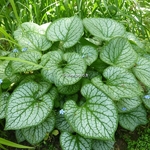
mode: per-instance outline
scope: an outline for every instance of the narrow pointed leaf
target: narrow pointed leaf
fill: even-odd
[[[98,88],[101,90],[114,100],[119,100],[121,98],[130,98],[135,97],[142,94],[141,92],[142,90],[140,86],[135,78],[133,74],[126,70],[126,69],[118,67],[109,67],[105,69],[103,73],[103,76],[107,79],[106,84],[104,84],[100,77],[96,77],[92,79],[92,83]]]
[[[90,33],[96,37],[98,37],[100,39],[106,40],[110,40],[111,38],[119,36],[123,36],[125,33],[125,29],[123,25],[119,23],[114,20],[106,18],[85,18],[84,20],[83,18],[83,23],[85,27]]]
[[[91,84],[87,84],[82,87],[81,91],[82,95],[86,98],[86,102],[79,106],[72,100],[67,101],[65,104],[64,108],[65,112],[65,116],[67,120],[74,130],[81,135],[88,138],[101,139],[109,140],[113,138],[115,130],[116,130],[117,126],[117,113],[114,104],[111,99],[110,99],[103,93],[94,86]]]
[[[42,123],[36,126],[27,128],[21,130],[26,140],[32,145],[34,145],[42,141],[46,135],[46,133],[50,133],[53,129],[55,124],[55,118],[53,113],[51,113]]]
[[[139,57],[137,63],[136,61],[136,65],[133,69],[133,71],[136,77],[145,85],[149,87],[150,87],[150,61],[145,58],[141,57]]]
[[[77,51],[82,57],[85,61],[88,66],[89,66],[97,59],[98,55],[98,51],[96,50],[97,49],[92,46],[87,45],[85,46],[84,46],[80,49]]]
[[[105,62],[109,64],[114,66],[118,66],[126,68],[129,68],[133,66],[134,65],[137,58],[137,55],[135,51],[133,50],[131,45],[126,38],[121,37],[118,37],[111,39],[107,45],[103,47],[103,48],[100,54],[100,58]]]
[[[125,113],[130,112],[141,104],[142,101],[141,101],[140,97],[135,97],[133,98],[123,98],[116,103],[117,108],[119,113]]]
[[[39,90],[39,85],[36,83],[32,81],[31,81],[17,87],[10,97],[9,100],[6,113],[6,122],[5,129],[9,130],[10,129],[18,129],[25,128],[40,124],[48,115],[51,111],[53,106],[53,101],[49,95],[47,94],[46,94],[39,98],[36,98],[36,96]]]
[[[91,142],[93,142],[89,139],[86,139],[76,134],[77,135],[73,135],[67,132],[63,132],[60,137],[60,143],[63,150],[91,150]]]
[[[78,54],[74,52],[70,53],[66,53],[64,54],[60,51],[53,51],[48,54],[49,60],[45,65],[46,69],[42,69],[42,76],[47,80],[53,83],[54,82],[57,86],[61,86],[70,85],[74,84],[80,80],[85,73],[86,69],[86,65],[84,61],[79,54]],[[45,56],[44,57],[45,59]]]
[[[127,113],[123,113],[119,114],[119,124],[124,128],[131,131],[134,131],[136,127],[140,125],[144,125],[148,122],[147,118],[147,114],[145,109],[141,104],[140,106],[136,108],[131,112]]]
[[[23,48],[28,48],[29,50],[42,51],[46,50],[52,45],[50,41],[49,42],[44,34],[43,35],[44,31],[43,28],[38,25],[34,23],[28,22],[24,22],[26,23],[21,24],[19,28],[14,32],[14,38],[18,41],[19,45]]]
[[[48,39],[51,41],[61,41],[63,45],[64,48],[68,48],[71,47],[76,44],[79,40],[83,33],[83,27],[82,22],[80,18],[76,16],[72,16],[74,17],[66,18],[59,19],[50,24],[50,25],[47,30],[46,34]]]
[[[1,119],[5,118],[6,112],[6,108],[8,100],[10,94],[8,92],[4,92],[0,94],[0,119]]]
[[[97,140],[93,140],[92,143],[92,147],[93,149],[91,150],[112,150],[114,147],[114,143],[116,142],[112,141],[103,141]]]

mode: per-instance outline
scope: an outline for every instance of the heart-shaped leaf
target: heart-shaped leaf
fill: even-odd
[[[48,39],[51,41],[61,41],[63,45],[64,48],[68,48],[71,47],[76,44],[79,40],[83,33],[83,29],[82,20],[78,17],[76,16],[72,16],[74,17],[66,18],[59,19],[50,24],[50,25],[47,30],[46,34]]]
[[[14,61],[11,62],[11,66],[13,73],[24,72],[32,71],[33,70],[37,70],[41,68],[43,66],[38,65],[38,62],[42,55],[40,52],[36,51],[27,51],[22,53],[18,56],[19,60],[14,58]]]
[[[117,109],[118,107],[118,112],[121,113],[126,113],[131,111],[140,105],[142,101],[141,101],[140,97],[135,97],[133,98],[123,98],[116,103]]]
[[[53,113],[51,113],[42,123],[36,126],[31,127],[27,128],[21,130],[26,140],[32,145],[34,145],[42,141],[46,135],[46,133],[48,133],[52,131],[54,127],[55,123],[55,118]]]
[[[5,69],[7,66],[9,62],[10,61],[5,60],[7,61],[4,61],[0,62],[0,79],[5,79],[7,77],[5,73]]]
[[[88,66],[89,66],[97,59],[98,55],[98,51],[96,50],[97,49],[92,46],[87,45],[85,46],[84,46],[76,51],[82,56],[82,57],[85,61]]]
[[[106,18],[85,18],[84,20],[83,18],[83,23],[85,27],[90,33],[96,37],[98,37],[100,39],[106,40],[110,40],[111,38],[119,36],[123,36],[125,33],[125,29],[123,25],[119,23],[114,20]]]
[[[140,125],[145,125],[148,121],[146,115],[147,117],[147,114],[145,109],[141,104],[140,106],[136,108],[131,112],[127,113],[123,113],[119,114],[119,124],[124,128],[131,131],[134,131],[137,126]]]
[[[92,79],[92,83],[99,89],[105,93],[114,100],[119,100],[121,98],[130,98],[137,97],[137,96],[142,94],[141,91],[142,91],[141,87],[138,83],[133,74],[126,70],[126,69],[118,67],[111,67],[113,66],[106,68],[103,73],[103,76],[107,79],[106,84],[104,84],[100,77],[96,77]]]
[[[141,57],[139,57],[137,63],[136,61],[136,65],[133,69],[133,71],[136,77],[145,85],[149,87],[150,87],[150,61],[145,58]]]
[[[92,147],[93,149],[91,150],[112,150],[114,147],[114,143],[116,142],[112,141],[103,141],[97,140],[93,140],[92,143]]]
[[[40,51],[44,51],[46,50],[52,45],[50,41],[48,41],[44,34],[43,35],[44,31],[43,28],[38,25],[34,23],[28,22],[24,22],[26,23],[21,24],[19,28],[14,32],[14,37],[18,42],[19,44],[22,48],[26,48],[30,50]]]
[[[1,119],[5,118],[6,112],[6,108],[8,100],[10,94],[8,92],[4,92],[0,94],[0,119]],[[1,87],[0,86],[0,88],[1,88]]]
[[[102,51],[101,49],[100,57],[103,61],[109,64],[114,66],[118,66],[126,68],[129,68],[133,66],[134,65],[137,58],[137,55],[135,51],[133,50],[131,45],[126,38],[121,37],[118,37],[111,39],[107,45],[103,47]]]
[[[67,120],[74,130],[76,132],[85,137],[89,138],[100,139],[109,140],[113,138],[115,130],[116,130],[118,121],[117,118],[117,113],[114,104],[111,99],[110,99],[103,93],[90,83],[84,85],[81,90],[81,94],[86,98],[86,102],[79,106],[75,105],[77,104],[72,100],[67,101],[64,106],[65,114],[65,116]]]
[[[64,133],[61,133],[60,139],[60,143],[63,150],[91,150],[91,146],[92,142],[90,139],[86,139],[76,134],[77,135],[71,135],[73,134],[66,132],[62,132]]]
[[[47,62],[47,63],[45,62],[46,56],[43,56],[43,57],[42,61],[47,64],[44,66],[46,67],[42,69],[42,76],[47,80],[51,82],[53,82],[58,86],[62,86],[75,84],[77,82],[84,76],[86,69],[86,65],[84,61],[80,55],[74,52],[66,53],[64,54],[60,51],[52,51],[47,54],[47,58],[48,56],[49,58]]]
[[[39,90],[39,86],[36,82],[30,81],[17,87],[10,97],[9,100],[6,113],[6,123],[5,128],[6,130],[13,129],[18,129],[25,128],[37,125],[41,123],[48,115],[51,111],[53,106],[53,101],[49,95],[47,94],[46,94],[39,98],[36,98],[36,96]]]

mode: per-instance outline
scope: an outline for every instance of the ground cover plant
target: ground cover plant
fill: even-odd
[[[15,131],[16,136],[18,143],[26,141],[36,148],[41,148],[38,143],[42,142],[49,145],[49,149],[54,149],[54,146],[46,142],[47,139],[60,141],[61,149],[67,150],[74,149],[96,150],[103,149],[113,149],[115,141],[115,135],[118,128],[118,125],[131,132],[135,130],[137,126],[148,123],[147,111],[150,107],[149,98],[150,100],[150,72],[149,65],[150,65],[148,41],[148,28],[143,23],[149,20],[144,20],[138,5],[134,6],[130,12],[128,10],[133,2],[129,1],[125,3],[121,1],[103,1],[100,8],[98,2],[94,1],[94,8],[91,2],[83,1],[74,2],[72,6],[70,2],[54,1],[50,6],[48,1],[43,1],[45,3],[29,1],[25,4],[20,0],[15,3],[11,0],[7,5],[11,8],[4,7],[1,11],[2,19],[0,31],[3,34],[1,40],[0,61],[0,122],[6,132],[0,131],[1,138],[7,137],[5,134],[11,130]],[[22,147],[0,138],[0,147],[5,149],[4,145]],[[12,16],[8,16],[8,12],[12,12]],[[133,146],[129,143],[129,150]],[[83,9],[86,4],[88,9]],[[19,12],[22,8],[26,8]],[[75,5],[77,7],[70,7]],[[68,6],[70,6],[67,13]],[[125,15],[121,16],[124,12]]]
[[[98,150],[96,149],[111,149],[115,143],[114,135],[119,123],[125,129],[132,131],[139,125],[147,123],[146,111],[145,107],[150,108],[149,100],[150,74],[149,67],[150,63],[149,58],[149,54],[143,52],[144,45],[131,33],[127,32],[123,25],[112,19],[104,18],[85,18],[82,20],[76,16],[59,19],[49,24],[44,24],[40,26],[34,23],[28,22],[22,23],[14,33],[14,37],[18,44],[11,52],[1,54],[1,81],[1,96],[1,119],[6,118],[5,130],[16,130],[16,137],[19,142],[26,140],[32,145],[36,145],[44,139],[47,133],[52,132],[56,127],[60,132],[60,143],[63,150],[72,149]],[[84,30],[89,33],[95,38],[83,38]]]

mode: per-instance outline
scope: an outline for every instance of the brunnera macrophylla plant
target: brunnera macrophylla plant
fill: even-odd
[[[146,109],[150,109],[150,55],[144,51],[144,46],[140,40],[134,35],[126,31],[124,26],[114,20],[106,18],[86,18],[82,20],[76,16],[68,18],[62,18],[50,23],[44,24],[40,26],[34,23],[28,22],[22,23],[14,33],[14,37],[18,44],[11,52],[4,51],[0,51],[1,55],[0,70],[0,85],[1,89],[0,98],[0,119],[5,118],[6,122],[5,126],[5,130],[16,130],[16,137],[19,143],[26,140],[32,145],[35,145],[42,141],[46,135],[56,129],[60,131],[60,143],[63,150],[100,150],[111,150],[115,141],[114,135],[119,123],[123,128],[132,131],[138,126],[148,123]],[[89,37],[84,36],[89,34]]]

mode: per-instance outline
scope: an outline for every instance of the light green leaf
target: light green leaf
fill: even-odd
[[[79,106],[72,100],[67,101],[64,106],[65,113],[65,117],[74,130],[76,132],[85,137],[90,138],[107,140],[111,140],[114,136],[114,133],[117,127],[117,123],[118,121],[116,109],[112,100],[110,99],[103,93],[90,83],[84,85],[81,90],[81,94],[86,98],[86,102]]]
[[[141,125],[145,125],[148,121],[146,117],[147,114],[145,109],[141,104],[140,106],[136,108],[131,112],[127,113],[123,113],[119,114],[119,124],[124,128],[131,131],[134,131],[137,126]]]
[[[25,138],[21,130],[16,130],[15,132],[16,138],[18,143],[20,143],[26,140],[25,139]]]
[[[85,46],[84,46],[80,49],[77,50],[77,51],[82,57],[85,61],[88,66],[89,66],[97,59],[98,55],[98,50],[97,52],[96,48],[92,47],[94,46],[87,45]]]
[[[42,123],[38,125],[33,127],[27,128],[21,130],[26,140],[32,145],[33,145],[37,144],[43,140],[46,135],[46,133],[48,133],[52,131],[54,127],[55,123],[55,118],[53,113],[51,113]]]
[[[31,81],[30,81],[17,87],[10,97],[9,100],[6,113],[6,123],[5,128],[6,130],[13,129],[18,129],[25,128],[37,125],[41,123],[48,115],[51,111],[53,106],[53,101],[49,95],[47,94],[46,94],[39,98],[36,98],[37,93],[38,94],[40,85],[35,82]]]
[[[53,82],[58,86],[62,86],[75,84],[77,82],[84,76],[86,69],[86,65],[84,61],[79,54],[78,54],[74,52],[70,53],[66,53],[64,54],[60,51],[53,51],[49,53],[48,52],[47,57],[49,57],[49,59],[47,63],[46,63],[44,58],[44,60],[42,59],[46,65],[45,64],[46,69],[42,69],[42,76],[47,80],[53,83]],[[45,59],[45,56],[44,57]]]
[[[142,42],[141,44],[141,42],[133,33],[127,32],[126,31],[125,37],[127,37],[129,41],[131,41],[135,43],[135,44],[141,48],[145,47],[144,46]]]
[[[10,94],[8,92],[4,92],[0,94],[0,119],[1,119],[5,118],[6,112],[6,107],[8,100]],[[0,86],[0,88],[1,88],[1,87]]]
[[[126,38],[121,37],[117,37],[112,39],[111,39],[107,45],[103,47],[100,54],[100,58],[105,62],[111,65],[115,66],[119,66],[125,68],[129,68],[133,66],[134,65],[137,58],[137,54],[136,53],[132,48],[132,47]]]
[[[19,45],[23,48],[28,48],[30,50],[40,51],[44,51],[48,49],[52,45],[50,41],[48,41],[44,34],[44,32],[43,27],[41,27],[38,25],[34,23],[28,22],[24,22],[26,23],[21,24],[19,28],[14,32],[14,38],[18,41]]]
[[[64,115],[57,113],[56,116],[56,125],[55,125],[57,129],[61,131],[62,133],[62,131],[71,132],[71,133],[74,132],[72,128],[68,123],[65,118]]]
[[[38,62],[42,55],[40,52],[36,51],[27,51],[22,53],[17,57],[20,59],[32,62],[33,63],[37,64],[37,66],[30,64],[29,64],[25,62],[13,61],[12,60],[11,65],[13,72],[13,73],[24,72],[35,70],[37,70],[41,68],[42,67],[38,66]]]
[[[92,143],[92,147],[93,149],[91,150],[112,150],[114,147],[114,143],[116,142],[112,141],[103,141],[97,140],[93,140]]]
[[[109,67],[104,70],[103,75],[106,79],[106,84],[104,84],[100,77],[96,77],[91,80],[94,85],[99,89],[105,93],[114,100],[119,100],[121,98],[129,98],[138,97],[136,96],[143,94],[141,93],[142,89],[141,87],[135,78],[133,74],[126,70],[126,69],[118,67]]]
[[[62,18],[57,20],[52,23],[51,23],[46,32],[46,34],[47,38],[51,41],[61,41],[63,45],[64,48],[68,48],[71,47],[76,44],[79,40],[83,33],[83,28],[82,21],[79,17],[75,16],[68,18]]]
[[[147,94],[147,95],[144,96],[143,95],[142,100],[144,104],[147,109],[150,109],[150,89]]]
[[[90,33],[96,37],[98,37],[100,39],[106,40],[110,40],[111,38],[119,36],[123,36],[125,33],[125,29],[123,25],[119,23],[114,20],[106,18],[85,18],[84,20],[83,18],[83,23],[85,27]]]
[[[63,150],[91,150],[91,145],[92,143],[90,142],[93,142],[89,139],[84,138],[79,135],[75,134],[77,135],[73,135],[67,132],[62,132],[64,133],[61,133],[60,139],[60,143]]]
[[[72,85],[60,86],[57,87],[59,93],[68,95],[73,94],[74,94],[80,90],[81,83],[79,82],[76,83]]]
[[[136,77],[145,85],[149,87],[150,87],[150,60],[149,62],[146,58],[140,57],[139,57],[136,63],[136,65],[133,69],[133,71]]]
[[[123,98],[116,103],[117,108],[119,113],[126,113],[131,111],[140,105],[142,101],[141,101],[140,97],[135,97],[133,98]]]

